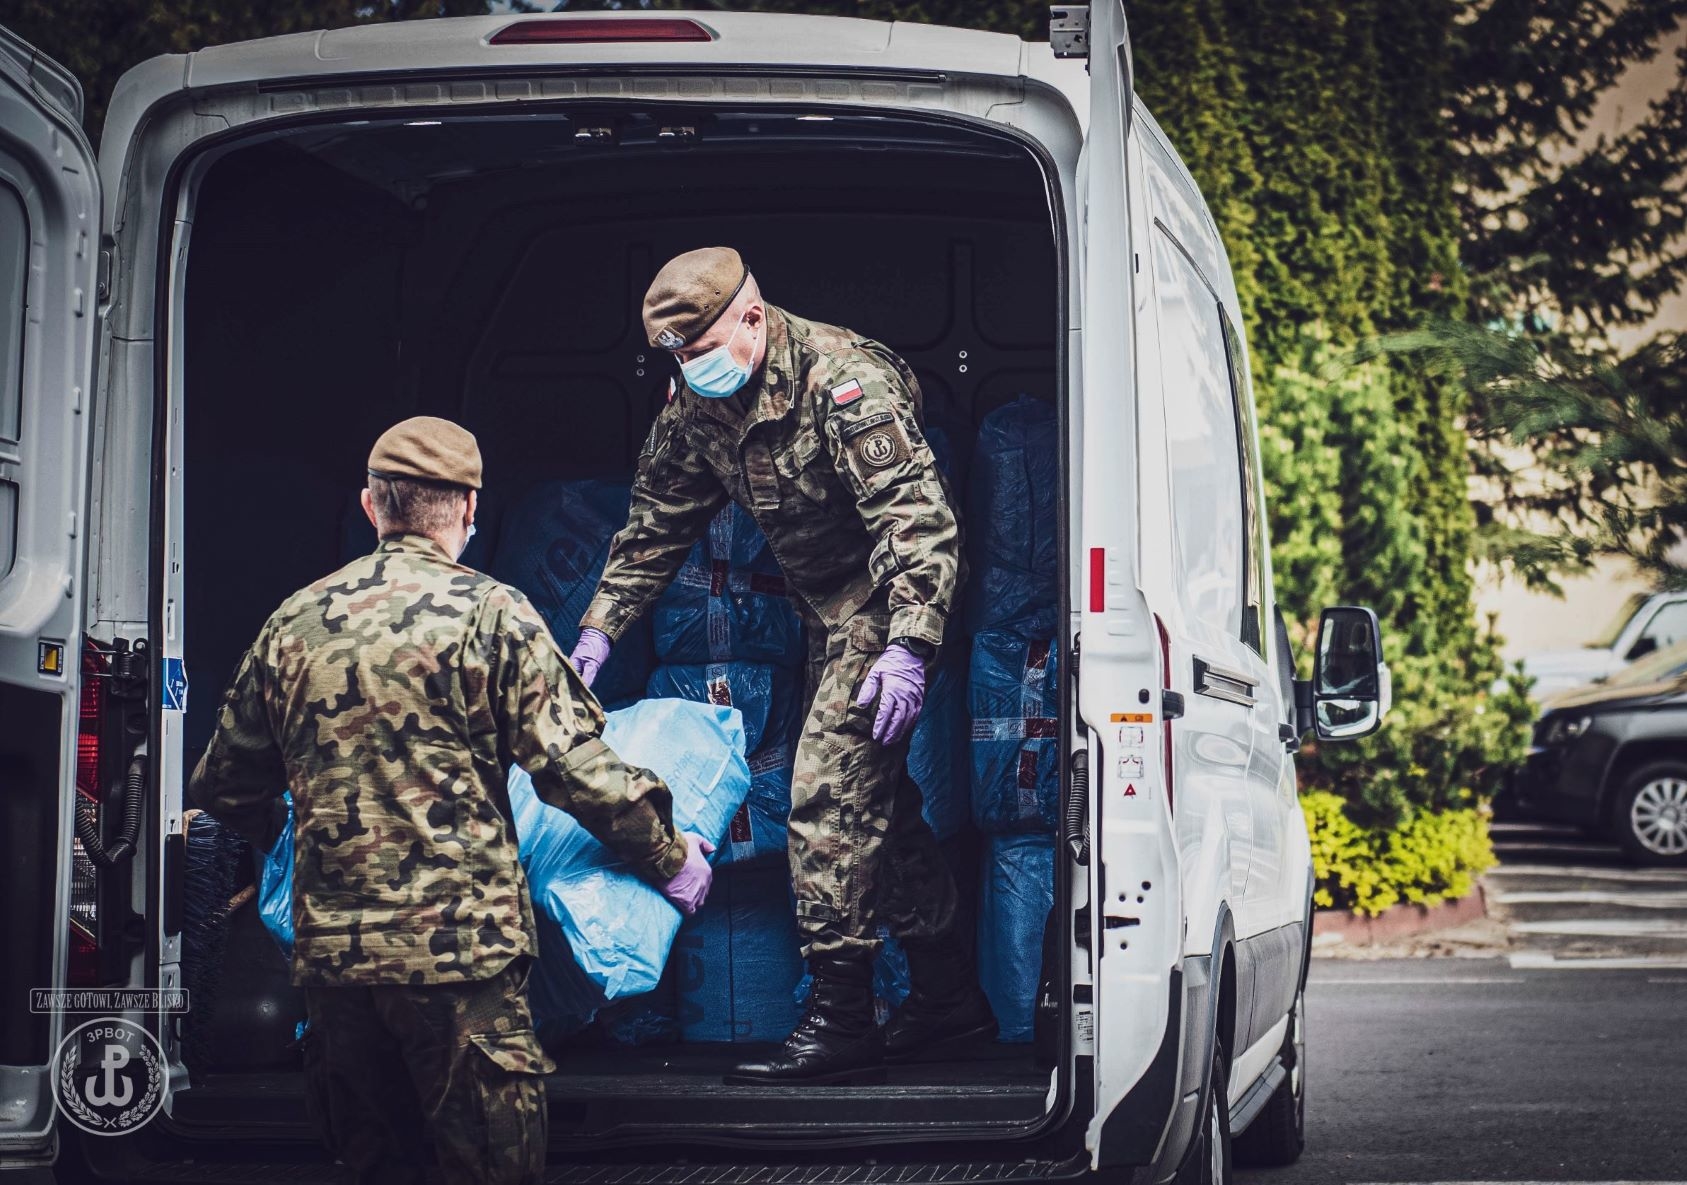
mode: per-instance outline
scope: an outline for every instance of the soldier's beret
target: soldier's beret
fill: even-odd
[[[368,472],[376,477],[421,479],[480,490],[482,483],[482,461],[476,438],[465,429],[448,420],[429,416],[418,416],[403,421],[386,430],[377,440],[368,459]]]
[[[643,320],[651,346],[675,351],[693,342],[711,326],[738,295],[750,273],[737,251],[727,247],[708,247],[680,254],[663,266],[650,285],[643,304]]]

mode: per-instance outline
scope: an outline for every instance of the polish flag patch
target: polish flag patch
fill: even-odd
[[[840,406],[846,405],[861,397],[865,393],[857,380],[852,379],[847,382],[831,389],[831,396],[835,405]]]

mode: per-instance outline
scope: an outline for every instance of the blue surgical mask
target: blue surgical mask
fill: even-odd
[[[728,342],[688,361],[681,363],[681,370],[687,386],[698,395],[710,398],[727,398],[739,391],[748,381],[751,374],[751,365],[738,362],[731,352],[731,347],[748,314],[746,309]]]
[[[466,550],[469,542],[474,538],[477,532],[477,528],[474,523],[470,523],[466,532],[463,547],[459,550],[457,558],[459,561]]]

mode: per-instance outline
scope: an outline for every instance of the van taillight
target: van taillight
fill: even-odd
[[[91,639],[86,642],[82,656],[75,782],[77,795],[76,812],[92,812],[97,826],[102,806],[100,780],[101,758],[101,728],[108,682],[108,660]],[[73,838],[71,889],[69,907],[69,959],[66,984],[73,987],[97,986],[100,980],[98,933],[98,879],[96,867],[79,839]]]
[[[1166,697],[1162,695],[1163,764],[1166,799],[1169,811],[1175,806],[1173,784],[1173,753],[1172,716],[1166,712]],[[1162,692],[1169,692],[1172,688],[1172,660],[1169,633],[1162,619],[1156,613],[1155,620],[1162,650]]]
[[[666,18],[639,19],[633,18],[566,18],[523,20],[500,29],[489,38],[489,44],[500,45],[636,42],[706,42],[714,40],[714,35],[705,27],[694,20]]]

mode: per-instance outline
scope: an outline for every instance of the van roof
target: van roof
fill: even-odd
[[[554,66],[609,66],[698,65],[806,67],[1039,78],[1065,91],[1082,75],[1082,63],[1055,60],[1045,44],[1025,42],[1015,35],[902,21],[888,22],[852,18],[722,11],[661,11],[485,16],[374,23],[207,47],[184,55],[167,55],[138,66],[121,81],[112,105],[147,107],[171,91],[333,76]],[[695,21],[714,35],[709,41],[626,40],[533,44],[492,44],[489,38],[515,24],[538,22],[585,23],[607,19],[623,22]]]

